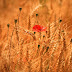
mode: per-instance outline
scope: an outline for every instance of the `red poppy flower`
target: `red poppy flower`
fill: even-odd
[[[38,32],[46,31],[47,27],[44,27],[40,25],[36,25],[33,27],[33,31]]]

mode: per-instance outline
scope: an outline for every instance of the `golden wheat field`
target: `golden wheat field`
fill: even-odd
[[[0,72],[72,72],[72,0],[0,0]]]

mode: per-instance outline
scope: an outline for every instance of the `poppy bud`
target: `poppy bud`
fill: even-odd
[[[7,24],[8,29],[10,25],[11,24]]]
[[[59,20],[59,22],[62,22],[62,20]]]
[[[38,50],[40,46],[41,45],[38,45]]]
[[[48,51],[49,47],[48,46],[46,50]]]
[[[48,51],[49,47],[47,47],[46,52]]]
[[[35,31],[34,34],[36,33]]]
[[[36,14],[36,18],[38,15],[39,14]]]
[[[47,30],[46,33],[47,35]]]
[[[22,9],[23,8],[19,8],[20,12]]]
[[[15,25],[17,23],[17,19],[15,19]]]
[[[44,54],[48,51],[49,47],[48,46]]]
[[[43,35],[43,39],[45,36],[46,35]]]
[[[72,39],[70,41],[72,44]]]

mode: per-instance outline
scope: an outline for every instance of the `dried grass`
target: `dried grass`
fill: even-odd
[[[72,43],[68,44],[66,36],[67,35],[66,32],[69,27],[71,27],[71,25],[68,25],[68,27],[65,26],[65,24],[69,24],[70,22],[70,18],[65,19],[61,18],[63,19],[62,23],[60,23],[58,22],[59,18],[60,18],[62,17],[57,17],[53,8],[53,5],[52,0],[51,1],[51,5],[50,3],[51,7],[50,5],[52,11],[50,16],[48,20],[49,21],[48,24],[47,28],[48,28],[47,30],[47,35],[46,33],[46,32],[42,34],[42,32],[40,35],[42,38],[43,34],[46,34],[45,36],[45,40],[44,38],[39,40],[40,39],[36,39],[37,34],[33,34],[33,31],[30,31],[31,27],[32,29],[31,22],[31,17],[34,13],[34,12],[38,10],[38,8],[42,7],[42,5],[40,4],[33,9],[30,14],[29,19],[28,24],[25,24],[29,26],[27,28],[28,30],[23,29],[22,25],[21,27],[19,23],[18,21],[18,27],[16,22],[16,26],[12,29],[14,30],[10,32],[12,33],[10,40],[8,40],[9,45],[8,45],[5,43],[3,45],[3,42],[8,42],[6,40],[6,39],[3,40],[1,44],[0,42],[0,61],[1,59],[0,64],[0,72],[71,72],[72,70],[72,53],[71,46],[72,48]],[[2,53],[8,53],[8,48],[7,50],[3,50],[6,49],[3,47],[8,47],[9,49],[9,55],[8,57],[4,57],[6,56]],[[0,24],[0,35],[1,33],[0,37],[1,39],[2,34],[3,30],[2,32],[1,26]],[[18,44],[17,46],[16,40],[15,42],[13,38],[16,36],[17,40]],[[26,36],[23,36],[26,35],[29,37],[29,40],[25,38],[25,40],[24,37]],[[17,58],[17,54],[16,52],[18,52],[19,56]],[[53,28],[54,32],[53,31],[51,35],[51,31]],[[24,35],[21,35],[19,34],[22,34],[22,30],[23,31]],[[25,56],[26,59],[23,62],[23,60]],[[40,45],[39,50],[38,47],[39,43]],[[8,59],[9,57],[9,61],[5,59]],[[61,31],[64,29],[64,32]],[[31,39],[31,38],[33,38],[32,42]],[[14,31],[16,32],[14,35]],[[13,50],[15,50],[15,53],[14,52]],[[46,48],[49,47],[49,49]],[[52,21],[55,20],[54,22]],[[59,11],[61,11],[60,9]],[[62,29],[61,27],[62,25]],[[37,52],[38,50],[38,54]],[[20,32],[19,31],[20,29]],[[9,35],[8,36],[9,38]]]

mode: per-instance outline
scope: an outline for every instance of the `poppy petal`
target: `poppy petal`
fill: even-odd
[[[45,31],[47,28],[40,25],[36,25],[33,27],[33,31],[40,32]]]

